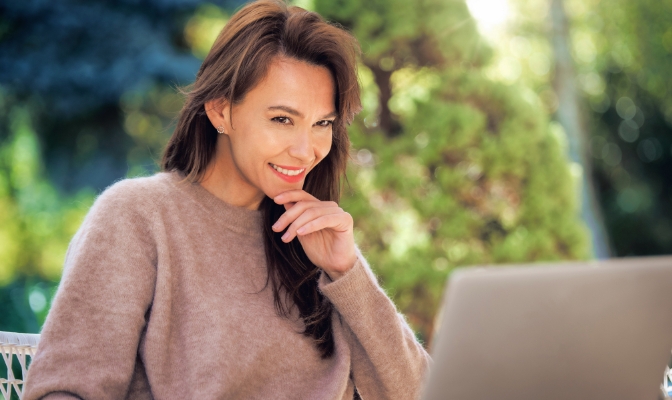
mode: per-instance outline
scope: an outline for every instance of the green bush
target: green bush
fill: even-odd
[[[388,291],[423,339],[429,339],[445,279],[451,270],[459,266],[587,258],[590,254],[589,234],[579,217],[578,181],[574,178],[565,152],[564,134],[559,126],[552,124],[538,97],[528,88],[494,82],[482,73],[490,53],[485,46],[473,47],[480,40],[463,2],[444,2],[441,7],[431,1],[413,3],[413,13],[396,0],[380,1],[372,5],[350,0],[337,3],[316,0],[315,8],[329,19],[338,21],[358,36],[364,51],[360,73],[363,90],[364,110],[350,129],[354,162],[349,171],[350,190],[346,189],[342,204],[354,217],[357,241]],[[424,43],[425,58],[410,57],[419,41]],[[407,11],[412,29],[394,28],[395,21],[404,21]],[[381,118],[388,111],[395,123],[381,126]]]
[[[48,311],[51,299],[62,271],[64,258],[69,242],[81,223],[86,212],[93,202],[94,194],[92,190],[83,190],[74,196],[64,196],[45,178],[39,151],[39,142],[32,126],[29,112],[19,105],[0,110],[0,116],[9,130],[0,147],[0,303],[2,310],[0,314],[0,330],[27,332],[38,332]]]

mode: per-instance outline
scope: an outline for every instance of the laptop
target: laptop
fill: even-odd
[[[430,351],[433,361],[424,389],[422,399],[478,400],[633,399],[662,399],[661,384],[672,351],[672,257],[644,257],[528,266],[523,265],[460,269],[453,272],[448,282]]]

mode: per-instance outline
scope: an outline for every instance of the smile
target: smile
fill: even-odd
[[[270,163],[269,162],[269,166],[275,174],[275,175],[286,182],[294,184],[299,182],[303,180],[306,172],[306,168],[286,167],[288,166],[283,167]]]
[[[274,169],[282,174],[289,176],[295,176],[299,175],[305,171],[305,168],[297,169],[286,169],[278,166],[274,164],[268,164]]]

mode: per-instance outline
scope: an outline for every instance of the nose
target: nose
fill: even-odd
[[[296,134],[289,148],[289,155],[299,161],[304,165],[312,163],[315,157],[315,152],[313,139],[311,129],[301,129]]]

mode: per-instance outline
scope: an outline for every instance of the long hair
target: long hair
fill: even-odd
[[[361,53],[356,39],[341,27],[327,22],[318,14],[274,0],[262,0],[248,4],[234,14],[219,35],[199,70],[195,82],[184,90],[186,101],[178,117],[176,128],[166,147],[162,161],[162,170],[167,171],[180,170],[193,182],[199,182],[215,153],[218,134],[207,117],[204,106],[210,100],[225,99],[233,104],[240,103],[244,97],[266,74],[268,66],[275,56],[283,56],[327,68],[334,78],[336,89],[335,105],[338,114],[332,126],[332,146],[327,156],[306,176],[303,190],[323,201],[338,201],[340,197],[341,179],[345,174],[350,144],[346,127],[361,109],[360,94],[356,68],[356,58]],[[304,335],[312,337],[323,358],[330,357],[334,352],[333,333],[331,323],[332,305],[317,288],[319,268],[310,261],[297,238],[286,244],[280,240],[282,233],[273,232],[271,227],[284,211],[284,207],[265,196],[260,205],[263,216],[264,243],[268,269],[267,285],[272,285],[275,307],[280,316],[288,317],[293,306],[297,307],[305,326]]]

